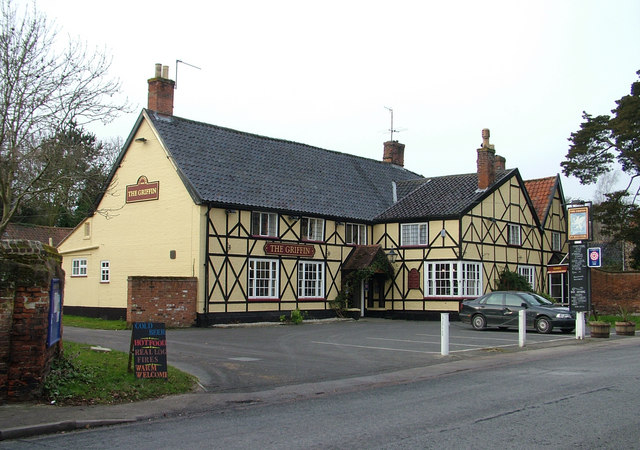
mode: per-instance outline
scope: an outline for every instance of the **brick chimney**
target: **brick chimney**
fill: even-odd
[[[506,160],[503,156],[495,155],[495,159],[494,163],[495,169],[496,172],[500,171],[504,171],[506,168]]]
[[[403,167],[404,165],[404,151],[405,145],[400,143],[397,141],[388,141],[384,143],[383,162],[394,164]]]
[[[173,115],[174,89],[175,81],[168,79],[168,74],[169,68],[160,64],[155,64],[155,77],[148,80],[148,109],[154,110],[161,114],[168,115]]]
[[[486,128],[482,130],[482,143],[481,148],[477,149],[477,165],[478,185],[478,189],[482,190],[486,189],[495,182],[496,166],[495,157],[496,159],[494,146],[489,143],[490,134],[490,130]]]

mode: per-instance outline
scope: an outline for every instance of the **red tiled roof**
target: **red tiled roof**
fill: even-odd
[[[554,177],[549,177],[525,181],[525,187],[533,204],[535,210],[541,223],[545,222],[546,215],[552,199],[556,185],[557,177],[553,176]]]
[[[381,245],[362,245],[360,246],[356,246],[343,265],[343,269],[345,271],[362,269],[371,265],[379,251],[381,251]]]
[[[22,239],[39,241],[45,244],[54,246],[55,247],[65,238],[70,234],[73,228],[54,227],[31,225],[9,223],[1,239]]]

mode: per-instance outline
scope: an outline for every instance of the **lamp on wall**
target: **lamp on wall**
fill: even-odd
[[[387,253],[387,256],[391,264],[394,264],[396,261],[398,255],[393,248]]]

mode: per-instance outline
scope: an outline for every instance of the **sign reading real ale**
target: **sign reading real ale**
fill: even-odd
[[[166,338],[165,323],[143,322],[133,322],[129,364],[131,364],[131,355],[133,355],[134,365],[134,371],[137,378],[168,378],[167,365]]]
[[[312,258],[315,254],[315,248],[313,245],[295,244],[289,244],[273,242],[269,242],[264,245],[265,254],[271,255],[290,256],[298,256]]]

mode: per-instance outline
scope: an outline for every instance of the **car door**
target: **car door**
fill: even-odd
[[[518,295],[514,293],[506,293],[503,314],[503,326],[512,327],[519,327],[519,311],[525,309],[522,305],[524,299]]]
[[[504,311],[504,293],[493,293],[488,295],[484,303],[483,312],[487,321],[487,326],[501,326],[503,320]]]

